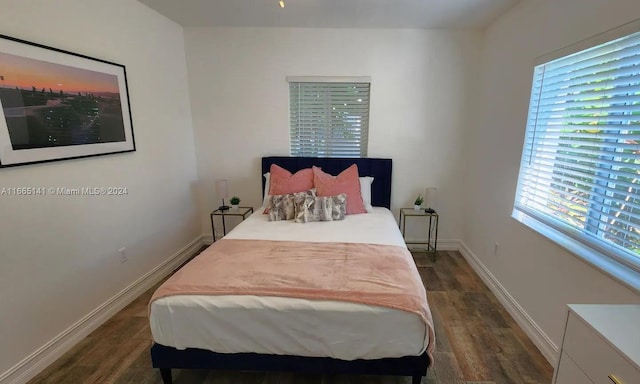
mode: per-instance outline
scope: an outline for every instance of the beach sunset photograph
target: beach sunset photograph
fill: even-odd
[[[0,52],[0,100],[13,150],[19,150],[116,142],[126,141],[118,78],[116,75],[48,62]]]

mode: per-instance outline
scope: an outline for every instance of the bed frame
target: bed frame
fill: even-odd
[[[426,352],[419,356],[348,361],[325,357],[312,357],[242,353],[227,354],[192,348],[181,350],[154,343],[151,349],[152,366],[159,369],[164,384],[172,384],[171,369],[247,370],[252,371],[280,371],[307,374],[353,374],[411,376],[413,384],[419,384],[431,362]],[[262,174],[269,172],[271,164],[276,164],[292,172],[315,165],[332,174],[337,174],[354,163],[358,165],[360,176],[374,176],[372,187],[372,205],[390,208],[391,196],[391,182],[392,160],[375,158],[316,158],[294,157],[262,157]],[[262,186],[263,191],[265,182],[263,177]]]

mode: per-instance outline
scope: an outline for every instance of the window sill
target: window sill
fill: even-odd
[[[613,259],[551,227],[532,217],[520,211],[514,209],[512,213],[512,218],[559,245],[574,255],[585,261],[626,286],[640,293],[640,273],[634,269]]]

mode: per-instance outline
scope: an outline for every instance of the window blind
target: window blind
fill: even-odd
[[[535,67],[522,158],[514,208],[640,271],[640,32],[539,65]]]
[[[352,82],[290,82],[290,148],[292,156],[325,157],[366,157],[368,144],[369,105],[370,83]]]

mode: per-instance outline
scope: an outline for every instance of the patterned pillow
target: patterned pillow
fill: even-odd
[[[314,197],[308,196],[297,205],[295,221],[301,223],[321,221],[331,221],[332,219],[331,213],[332,209],[333,201],[330,197]]]
[[[323,221],[341,220],[344,219],[346,211],[346,194],[336,195],[338,196],[317,197],[308,195],[303,199],[300,197],[296,199],[296,214],[295,221],[301,223]]]
[[[297,217],[299,210],[299,208],[303,206],[304,202],[307,197],[315,198],[316,196],[316,191],[313,187],[312,189],[302,192],[293,193],[294,204],[295,208],[295,216]]]
[[[294,194],[286,194],[282,195],[274,195],[270,197],[269,212],[269,221],[273,221],[290,220],[295,218],[295,213]]]
[[[344,192],[342,194],[331,196],[333,203],[331,215],[333,220],[343,220],[345,217],[347,209],[347,196]]]

